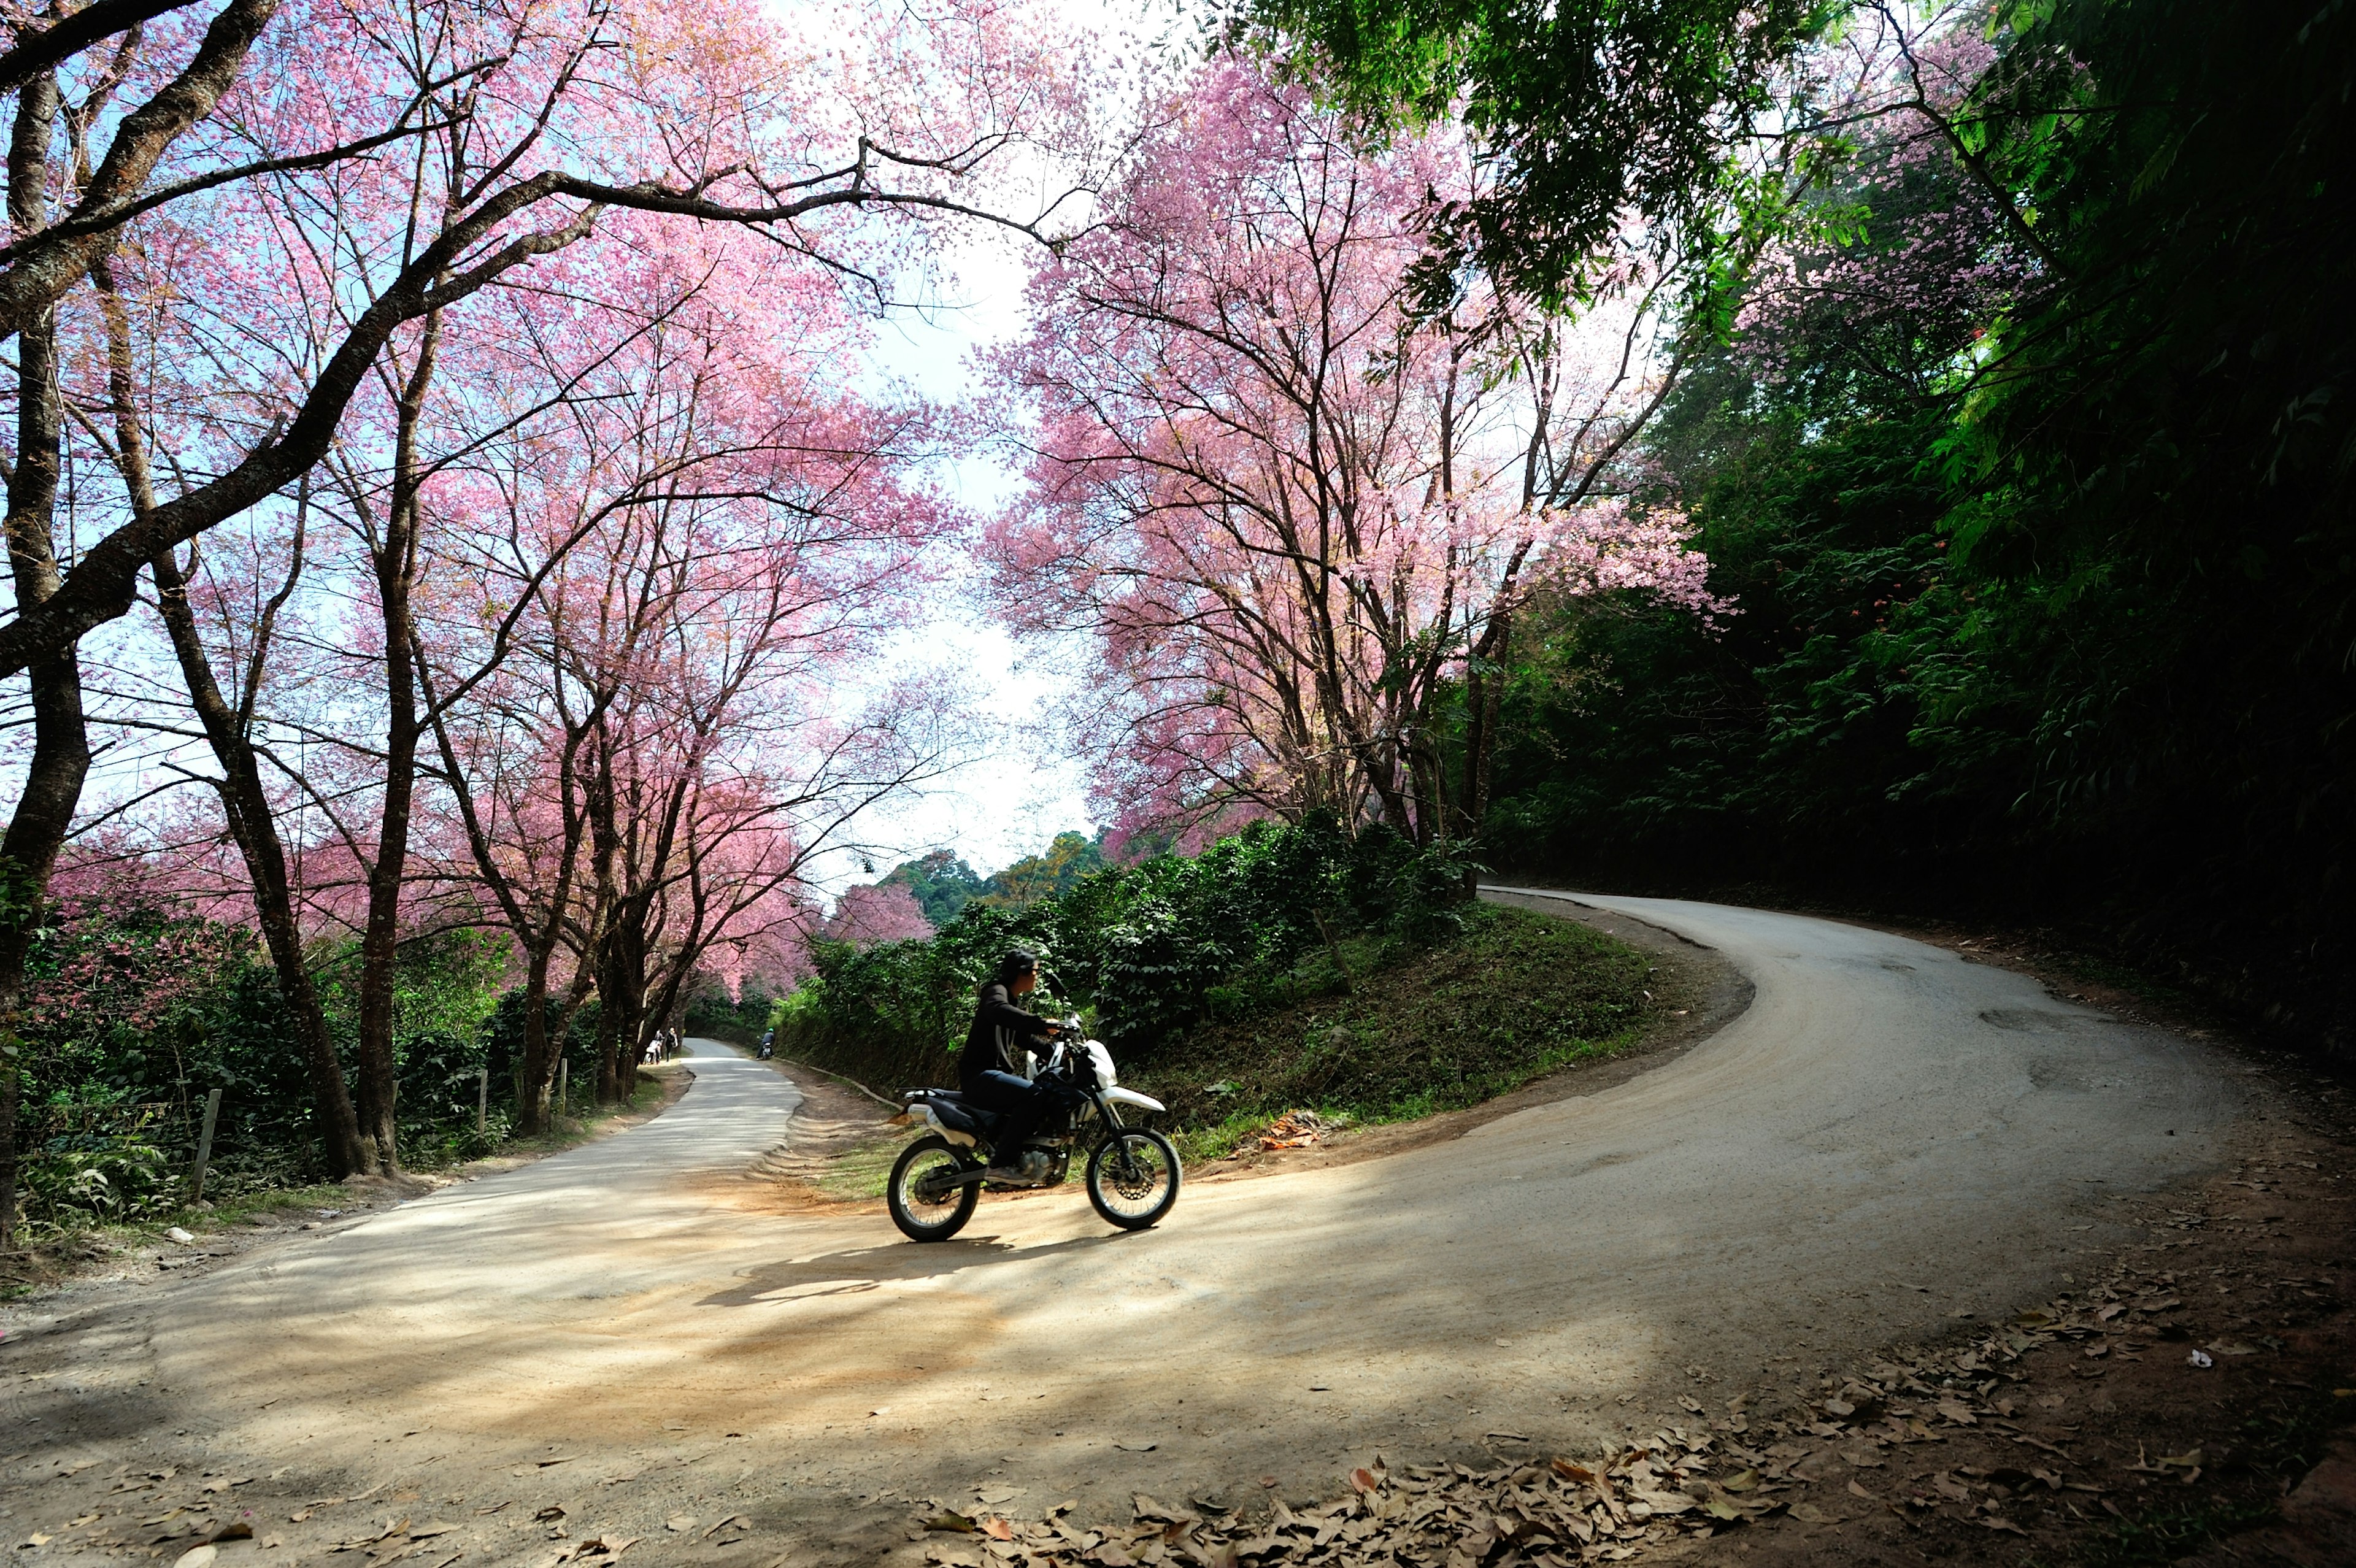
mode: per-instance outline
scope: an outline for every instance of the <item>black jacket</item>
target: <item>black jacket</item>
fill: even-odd
[[[1026,1041],[1044,1037],[1054,1025],[1015,1005],[1006,985],[993,982],[981,988],[971,1029],[958,1059],[960,1085],[969,1090],[982,1072],[1000,1071],[1023,1076],[1022,1056]]]

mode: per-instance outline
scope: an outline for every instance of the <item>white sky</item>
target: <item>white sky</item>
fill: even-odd
[[[1018,646],[969,597],[947,599],[934,622],[911,628],[896,653],[911,665],[948,663],[982,712],[1003,718],[1004,727],[986,741],[980,755],[933,790],[878,811],[861,830],[877,871],[936,848],[951,848],[984,875],[1041,849],[1061,830],[1092,831],[1086,761],[1019,727],[1042,719],[1073,690],[1069,669],[1081,649],[1058,649],[1049,655]],[[1032,241],[1004,235],[975,233],[949,251],[939,296],[919,309],[898,310],[877,331],[875,369],[943,403],[960,401],[983,389],[977,357],[1021,335],[1029,319],[1023,293]],[[1183,0],[1044,0],[1074,25],[1137,38],[1191,36]],[[957,497],[980,514],[1000,506],[1018,490],[1019,477],[992,454],[980,453],[946,466],[940,477]],[[830,856],[814,880],[830,892],[870,877],[859,856]]]
[[[989,618],[969,589],[944,598],[935,620],[909,628],[894,653],[908,666],[948,666],[980,712],[1004,720],[985,737],[981,753],[931,790],[884,806],[862,826],[860,837],[876,847],[869,859],[879,872],[935,848],[951,848],[984,875],[1041,849],[1061,830],[1091,832],[1086,759],[1062,752],[1019,728],[1054,707],[1069,689],[1069,677],[1023,649]],[[925,309],[897,311],[876,333],[876,369],[935,400],[958,402],[982,389],[978,356],[1022,333],[1028,320],[1023,295],[1026,261],[1014,242],[979,236],[954,251],[942,298]],[[940,477],[953,496],[980,515],[1001,505],[1018,490],[1019,477],[993,454],[979,453],[946,465]],[[830,893],[871,877],[860,857],[829,856],[815,880]]]

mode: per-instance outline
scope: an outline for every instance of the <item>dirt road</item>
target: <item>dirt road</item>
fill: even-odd
[[[548,1550],[552,1531],[644,1537],[655,1560],[718,1560],[748,1525],[701,1532],[738,1512],[769,1521],[905,1518],[893,1498],[1019,1491],[1034,1509],[1068,1496],[1109,1511],[1131,1492],[1255,1491],[1260,1476],[1314,1495],[1350,1460],[1590,1446],[1710,1381],[1797,1380],[1836,1358],[2042,1297],[2084,1250],[2122,1241],[2111,1200],[2215,1168],[2236,1135],[2243,1068],[2218,1052],[2060,1002],[2022,976],[1906,939],[1823,921],[1701,904],[1594,900],[1719,950],[1756,983],[1752,1007],[1708,1043],[1612,1090],[1523,1110],[1451,1142],[1360,1164],[1190,1189],[1160,1231],[1112,1233],[1074,1192],[985,1203],[966,1236],[940,1247],[904,1243],[881,1213],[788,1212],[744,1168],[783,1136],[797,1093],[767,1067],[700,1043],[686,1099],[648,1126],[82,1313],[67,1298],[55,1330],[0,1349],[0,1447],[29,1451],[0,1486],[8,1530],[50,1532],[44,1561],[133,1539],[112,1477],[177,1468],[144,1496],[166,1499],[204,1470],[252,1482],[220,1492],[298,1556],[404,1516],[448,1515],[429,1564],[464,1549],[467,1566]],[[369,1495],[289,1521],[311,1499]]]

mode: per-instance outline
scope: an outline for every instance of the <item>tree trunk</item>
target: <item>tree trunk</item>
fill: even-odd
[[[518,1113],[520,1130],[525,1136],[538,1136],[548,1128],[548,1090],[552,1078],[546,1003],[550,953],[543,948],[533,952],[530,957],[524,988],[524,1040],[520,1093]]]
[[[368,878],[369,903],[363,934],[357,1061],[363,1136],[374,1141],[383,1168],[398,1169],[396,1112],[398,1086],[392,1010],[399,957],[400,904],[413,806],[420,725],[410,595],[416,576],[421,480],[416,445],[417,430],[435,365],[441,319],[437,311],[426,315],[417,361],[403,387],[396,441],[392,495],[374,560],[383,626],[387,733],[382,809],[376,856]]]
[[[1494,748],[1504,687],[1501,666],[1510,652],[1513,612],[1502,606],[1494,611],[1468,659],[1465,695],[1466,721],[1461,781],[1452,807],[1457,837],[1469,842],[1478,839],[1492,788]],[[1467,896],[1477,893],[1477,873],[1468,869],[1465,874]]]
[[[12,1245],[18,1158],[17,1122],[27,1048],[17,1028],[21,1013],[27,961],[41,921],[46,885],[79,802],[90,762],[77,658],[71,655],[37,661],[29,669],[36,741],[24,791],[0,843],[0,1250]]]
[[[630,990],[616,964],[616,939],[622,912],[615,879],[622,844],[615,798],[614,747],[610,731],[601,723],[592,743],[594,772],[585,782],[584,805],[591,836],[600,919],[593,923],[595,942],[581,957],[584,968],[593,966],[601,1005],[598,1029],[597,1095],[601,1104],[626,1101],[633,1088],[637,1051],[634,1028],[626,1029],[623,996]]]
[[[304,947],[282,841],[260,777],[257,757],[218,688],[187,601],[186,584],[169,554],[158,557],[155,568],[160,604],[189,694],[225,778],[220,791],[226,821],[247,867],[257,917],[309,1076],[323,1155],[331,1178],[377,1173],[380,1164],[376,1145],[363,1136]]]
[[[27,961],[39,924],[48,881],[79,803],[90,762],[77,654],[71,647],[28,665],[36,741],[23,793],[0,839],[0,1248],[13,1244],[18,1162],[17,1121],[27,1048],[19,1032]],[[6,541],[19,610],[49,600],[60,584],[52,533],[60,465],[60,403],[56,377],[56,320],[52,309],[36,311],[18,335],[19,411],[16,465],[7,477]],[[54,78],[44,72],[21,89],[8,157],[10,228],[19,236],[37,231],[44,223],[48,147],[59,103]]]
[[[218,683],[187,598],[186,577],[168,549],[153,561],[158,605],[195,710],[223,776],[220,791],[226,824],[247,868],[257,917],[309,1077],[324,1164],[331,1179],[376,1172],[375,1149],[361,1139],[349,1093],[305,952],[283,845],[251,740],[251,715],[264,667],[271,625],[303,568],[305,505],[299,498],[293,554],[286,582],[256,627],[243,701],[233,709]],[[102,263],[92,269],[106,327],[110,390],[116,430],[116,462],[135,513],[154,507],[152,467],[134,399],[128,323],[109,267]]]
[[[644,910],[635,899],[617,909],[608,931],[600,973],[601,1024],[610,1018],[614,1046],[611,1061],[615,1081],[614,1099],[626,1100],[637,1088],[637,1069],[646,1043],[644,1037],[645,1011]]]

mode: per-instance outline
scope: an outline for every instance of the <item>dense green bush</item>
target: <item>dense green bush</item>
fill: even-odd
[[[738,1044],[752,1044],[767,1027],[776,998],[770,989],[748,977],[733,998],[719,976],[699,973],[689,994],[683,1010],[683,1031],[688,1035],[720,1039]]]
[[[1471,867],[1457,848],[1420,849],[1385,827],[1351,834],[1328,816],[1295,824],[1257,823],[1192,858],[1161,855],[1133,866],[1109,866],[1076,879],[1067,890],[1016,910],[970,902],[934,938],[867,946],[820,943],[814,951],[817,974],[775,1008],[772,1020],[787,1050],[848,1073],[911,1082],[946,1078],[971,1019],[974,995],[1009,948],[1036,951],[1056,994],[1089,1013],[1091,1024],[1126,1061],[1144,1061],[1202,1020],[1287,1002],[1293,966],[1304,953],[1368,930],[1420,944],[1458,929]]]
[[[2356,208],[2343,187],[2356,126],[2356,9],[2217,6],[2190,0],[2068,0],[1998,14],[1999,63],[1981,86],[1977,168],[1912,156],[1861,169],[1834,197],[1856,217],[1820,308],[1770,319],[1771,341],[1749,330],[1688,379],[1648,441],[1738,613],[1715,627],[1609,600],[1537,606],[1522,623],[1485,844],[1496,859],[1621,887],[1835,900],[1854,906],[2061,924],[2257,1015],[2356,1050],[2356,331],[2344,306],[2356,251]],[[1965,209],[1979,179],[1996,180],[2049,251],[2001,310],[1965,298],[1952,253],[1911,247],[1909,213]]]
[[[312,1127],[312,1089],[271,967],[251,931],[169,906],[64,900],[55,905],[29,959],[27,1072],[20,1117],[27,1215],[35,1223],[59,1226],[137,1218],[177,1201],[209,1091],[222,1091],[207,1195],[307,1183],[321,1175]],[[501,997],[506,944],[483,933],[455,932],[421,937],[402,945],[393,1002],[399,1082],[398,1124],[406,1159],[418,1165],[484,1151],[487,1136],[477,1129],[477,1073],[487,1066],[501,1132],[509,1101],[510,1036],[519,1037],[519,994]],[[358,944],[320,941],[312,954],[331,1031],[348,1058],[357,1035]],[[568,1043],[579,1076],[588,1061],[594,1018],[577,1020]]]

